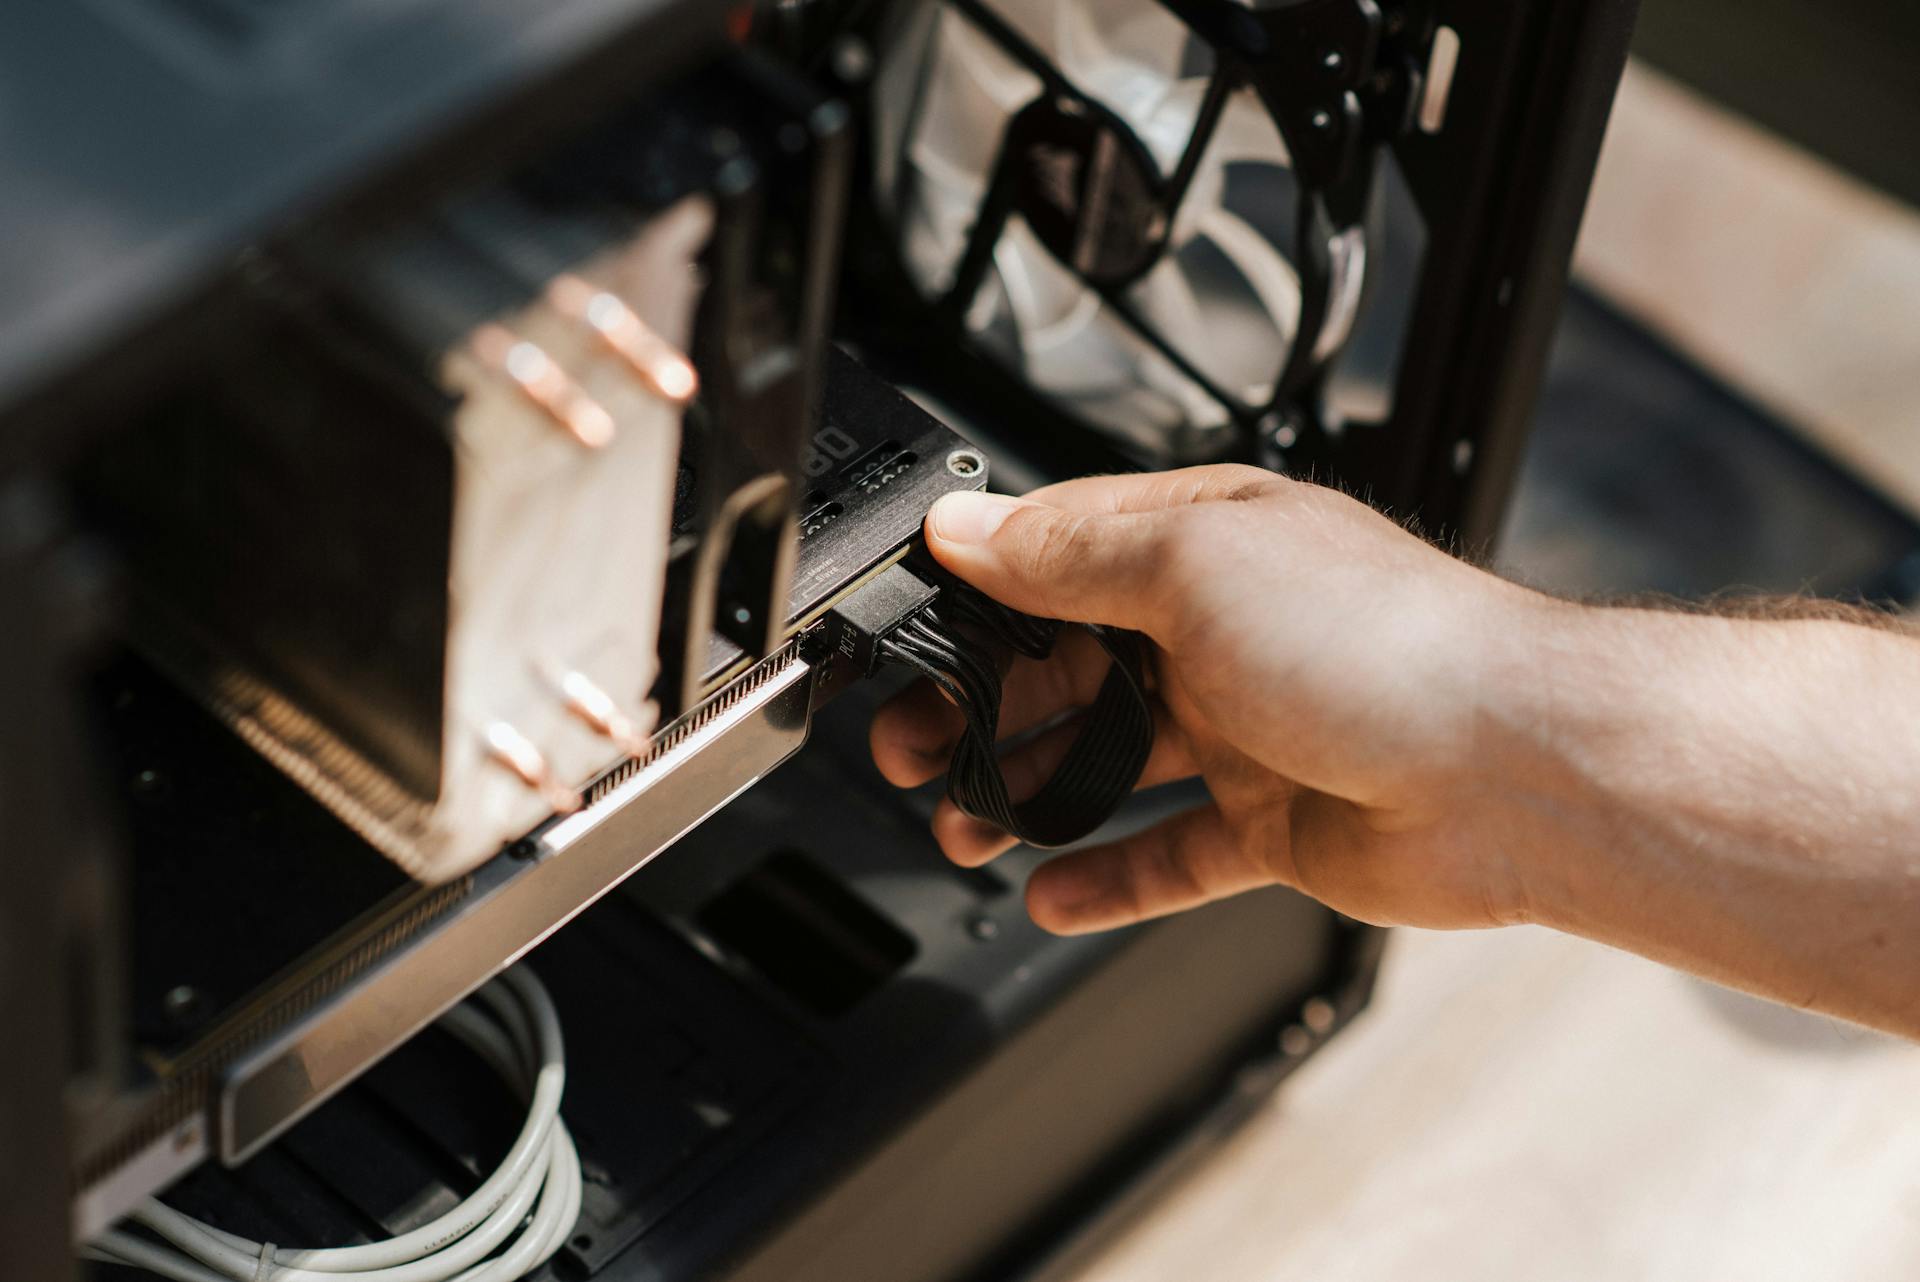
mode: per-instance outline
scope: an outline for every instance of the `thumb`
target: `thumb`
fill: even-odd
[[[930,510],[925,525],[928,548],[945,568],[1005,605],[1035,616],[1131,628],[1153,634],[1172,604],[1162,581],[1171,522],[1168,512],[1096,513],[1064,510],[1028,499],[976,492],[943,495]]]

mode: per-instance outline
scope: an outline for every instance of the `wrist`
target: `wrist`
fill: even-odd
[[[1583,921],[1594,909],[1595,886],[1629,837],[1624,820],[1648,799],[1631,796],[1647,789],[1641,766],[1651,744],[1690,736],[1684,725],[1691,700],[1677,697],[1674,687],[1687,682],[1695,639],[1673,633],[1664,624],[1701,622],[1681,616],[1580,604],[1529,592],[1507,623],[1484,712],[1488,792],[1500,798],[1496,830],[1513,895],[1512,920],[1584,933]]]
[[[1738,867],[1749,880],[1761,870],[1781,884],[1824,881],[1826,853],[1878,845],[1910,832],[1916,817],[1910,784],[1920,760],[1902,710],[1920,700],[1920,651],[1909,637],[1886,635],[1842,621],[1757,619],[1542,601],[1508,715],[1510,751],[1503,756],[1517,871],[1529,921],[1654,952],[1662,943],[1648,903],[1687,904],[1698,918],[1717,916],[1724,904],[1713,885],[1722,871]],[[1654,931],[1647,941],[1619,938],[1625,923]]]

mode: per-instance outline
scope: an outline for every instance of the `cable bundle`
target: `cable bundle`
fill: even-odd
[[[992,824],[1029,845],[1045,848],[1066,845],[1085,837],[1112,815],[1134,788],[1152,748],[1154,729],[1144,678],[1142,638],[1134,632],[1095,626],[1087,628],[1113,661],[1079,733],[1053,775],[1032,797],[1017,803],[1011,798],[996,751],[1003,680],[991,655],[966,629],[983,631],[1028,658],[1048,657],[1062,625],[1015,612],[949,578],[937,603],[919,612],[879,643],[881,658],[911,668],[935,683],[962,712],[968,725],[948,767],[948,795],[962,812]]]
[[[984,631],[1026,658],[1043,659],[1049,656],[1063,625],[1057,621],[1037,618],[1011,609],[949,575],[940,574],[943,585],[940,609],[948,613],[954,623]]]
[[[579,1215],[583,1184],[577,1151],[558,1112],[565,1079],[564,1050],[557,1013],[549,996],[529,970],[515,967],[437,1021],[529,1100],[528,1118],[503,1163],[463,1202],[436,1220],[388,1241],[335,1249],[295,1249],[254,1242],[203,1223],[149,1198],[128,1217],[160,1237],[158,1242],[115,1227],[89,1245],[89,1258],[141,1268],[177,1282],[512,1282],[542,1265],[567,1240]]]

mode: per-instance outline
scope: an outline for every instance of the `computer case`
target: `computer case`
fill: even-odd
[[[1281,356],[1259,397],[1220,387],[1162,336],[1135,337],[1221,405],[1209,431],[1142,442],[1083,412],[916,275],[880,178],[879,102],[912,9],[1006,36],[991,0],[829,0],[762,6],[655,0],[35,3],[0,17],[0,602],[0,812],[6,823],[0,1003],[16,1039],[0,1097],[0,1224],[19,1277],[78,1277],[74,1247],[150,1193],[232,1230],[279,1242],[352,1242],[408,1228],[478,1179],[514,1124],[501,1096],[429,1022],[500,969],[523,959],[554,991],[569,1037],[568,1115],[588,1182],[581,1222],[541,1279],[978,1278],[1045,1275],[1340,1031],[1364,1007],[1385,936],[1278,889],[1099,938],[1054,939],[1027,922],[1017,892],[1038,851],[965,873],[941,861],[925,829],[932,795],[889,790],[865,758],[865,721],[889,681],[857,679],[820,642],[825,613],[912,549],[924,511],[942,492],[1217,456],[1343,485],[1455,545],[1485,547],[1506,504],[1633,10],[1630,3],[1165,0],[1225,92],[1257,88],[1305,193],[1287,244],[1309,257],[1366,247],[1373,267],[1301,266],[1300,317],[1353,328],[1320,362]],[[645,687],[616,694],[657,723],[625,735],[601,708],[591,759],[487,729],[503,819],[445,842],[429,821],[472,727],[431,698],[414,707],[380,682],[408,662],[406,692],[443,691],[449,583],[462,553],[458,361],[485,358],[488,316],[539,336],[559,278],[594,266],[684,201],[699,205],[706,237],[685,261],[684,401]],[[508,346],[486,376],[591,451],[605,425],[581,399],[600,367],[543,337],[547,352]],[[1157,255],[1172,243],[1086,211],[1087,185],[1055,251],[1116,312],[1136,278],[1073,255],[1073,236]],[[1112,822],[1137,825],[1197,799],[1179,787],[1142,795]],[[670,330],[674,320],[614,312],[601,337]],[[621,353],[658,399],[677,367]],[[1051,128],[1103,109],[1092,95],[1052,106]],[[1107,121],[1073,164],[1122,143]],[[1041,214],[1015,201],[972,224]]]

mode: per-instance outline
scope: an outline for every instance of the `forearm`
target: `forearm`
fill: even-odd
[[[1832,620],[1764,621],[1552,605],[1525,701],[1530,743],[1514,763],[1517,838],[1524,849],[1529,916],[1545,924],[1603,941],[1759,994],[1920,1037],[1920,639]]]

